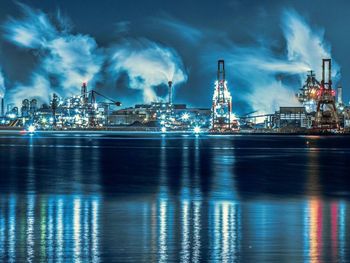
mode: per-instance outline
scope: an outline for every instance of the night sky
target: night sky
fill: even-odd
[[[348,26],[350,22],[350,1],[289,1],[284,0],[270,1],[181,1],[155,0],[151,1],[75,0],[63,0],[39,1],[21,1],[32,8],[41,10],[51,16],[59,12],[69,20],[72,33],[88,35],[95,39],[99,48],[108,49],[126,39],[146,39],[174,50],[182,61],[187,80],[177,86],[175,93],[175,102],[201,107],[210,107],[211,103],[213,85],[216,75],[217,59],[223,58],[227,61],[227,76],[229,87],[234,98],[234,108],[241,113],[258,107],[253,107],[239,94],[247,94],[249,91],[230,59],[237,58],[234,53],[238,47],[267,48],[277,57],[284,57],[287,51],[286,44],[281,27],[284,10],[294,10],[317,32],[324,32],[324,38],[331,51],[332,57],[340,67],[341,77],[336,81],[344,87],[345,100],[349,102],[350,94],[348,88],[350,84],[350,62],[349,58],[350,36]],[[6,30],[4,26],[9,17],[18,18],[22,16],[20,7],[14,1],[2,0],[0,4],[0,19],[2,34],[0,38],[0,66],[3,70],[6,87],[9,91],[20,82],[26,84],[37,64],[38,56],[35,52],[18,47],[3,37]],[[130,83],[122,79],[111,79],[103,73],[96,86],[115,98],[126,102],[126,105],[142,101],[138,90],[127,88]],[[282,77],[288,82],[290,77],[286,74]],[[300,88],[293,82],[295,92]],[[162,87],[157,87],[158,92],[162,93]]]

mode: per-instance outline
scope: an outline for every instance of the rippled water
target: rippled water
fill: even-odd
[[[2,134],[0,138],[0,262],[226,262],[350,262],[349,248],[350,184],[349,176],[350,148],[350,137],[247,136],[197,136],[146,134],[120,134],[116,135],[100,134],[89,136],[82,134],[37,134],[33,136]]]

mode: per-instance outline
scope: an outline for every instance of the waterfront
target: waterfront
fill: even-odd
[[[44,134],[27,135],[1,134],[0,142],[0,262],[44,262],[49,261],[68,262],[274,262],[350,262],[349,238],[346,234],[349,230],[350,185],[347,161],[350,157],[350,137],[342,136],[321,137],[315,136],[221,136],[169,134],[93,134]]]

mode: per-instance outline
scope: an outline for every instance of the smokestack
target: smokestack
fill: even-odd
[[[172,103],[172,81],[169,81],[168,84],[169,88],[168,95],[169,96],[168,101],[169,105],[173,104]]]
[[[338,93],[337,100],[338,104],[343,104],[342,97],[343,97],[342,94],[342,86],[338,86]]]
[[[4,106],[5,101],[4,103],[4,98],[1,98],[0,105],[1,103],[1,108],[0,117],[3,117],[4,115],[4,110],[5,104]]]
[[[86,96],[87,89],[86,82],[83,82],[81,89],[81,95],[84,99]]]
[[[87,103],[87,86],[86,82],[83,82],[81,89],[81,91],[82,103],[85,104]]]

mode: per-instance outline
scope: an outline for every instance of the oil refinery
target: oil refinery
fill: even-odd
[[[341,86],[334,89],[332,81],[331,59],[322,59],[322,74],[320,82],[312,69],[308,72],[305,82],[296,95],[301,106],[282,105],[275,113],[253,115],[257,111],[241,116],[236,115],[232,100],[235,90],[230,88],[226,79],[225,61],[220,59],[217,65],[217,78],[214,85],[212,104],[211,108],[192,108],[184,104],[177,104],[173,102],[173,82],[169,80],[167,100],[154,102],[147,104],[137,104],[131,107],[121,109],[121,102],[117,99],[110,98],[93,89],[88,89],[87,83],[82,83],[80,94],[66,98],[59,97],[56,93],[51,95],[50,103],[39,106],[37,99],[28,97],[22,101],[22,105],[6,104],[4,98],[1,98],[0,129],[5,130],[41,130],[45,131],[52,130],[58,131],[73,130],[101,130],[124,131],[184,132],[233,133],[295,133],[299,134],[328,133],[348,133],[350,125],[350,106],[343,103]]]

